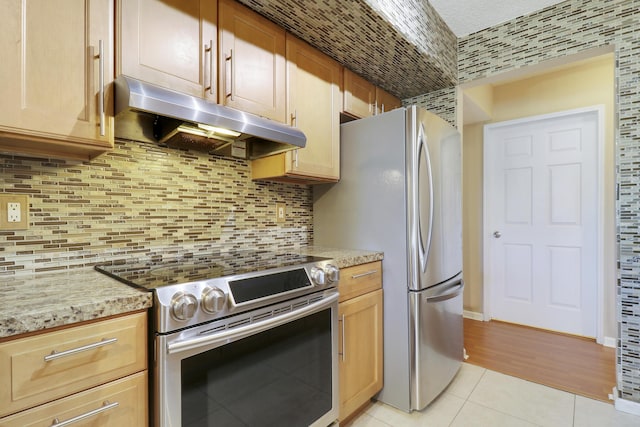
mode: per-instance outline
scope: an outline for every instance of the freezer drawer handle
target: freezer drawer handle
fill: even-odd
[[[117,338],[113,338],[107,339],[106,338],[100,341],[90,344],[61,352],[57,352],[53,350],[50,355],[44,356],[44,362],[48,362],[78,353],[90,350],[97,348],[117,342]]]
[[[456,287],[454,291],[439,295],[431,297],[427,297],[426,300],[429,303],[434,303],[444,301],[455,298],[455,297],[459,296],[462,292],[464,287],[464,283],[460,282]]]
[[[375,274],[379,271],[377,270],[373,270],[362,273],[353,275],[352,274],[352,279],[356,279],[367,276]]]
[[[69,425],[83,420],[87,418],[92,417],[101,413],[119,406],[118,402],[109,403],[109,401],[104,401],[102,406],[93,410],[89,411],[85,413],[72,418],[65,421],[61,421],[60,422],[58,418],[54,418],[53,422],[50,427],[61,427]]]

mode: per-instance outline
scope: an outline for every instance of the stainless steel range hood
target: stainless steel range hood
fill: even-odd
[[[115,81],[115,136],[119,138],[142,141],[156,141],[174,147],[195,149],[237,158],[254,159],[298,148],[303,148],[306,143],[306,137],[299,129],[274,121],[217,104],[210,103],[200,98],[177,92],[144,82],[121,74]]]

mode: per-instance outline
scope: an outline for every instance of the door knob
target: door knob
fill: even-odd
[[[495,238],[499,238],[501,237],[501,233],[498,231],[494,231],[493,235]]]

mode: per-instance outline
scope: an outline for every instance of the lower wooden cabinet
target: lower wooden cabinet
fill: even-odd
[[[340,400],[339,418],[341,422],[348,418],[382,389],[383,383],[383,292],[381,288],[381,262],[375,262],[341,270],[341,279],[339,287],[341,295],[339,306],[340,337],[339,358]]]
[[[148,391],[147,370],[133,375],[30,409],[0,419],[0,427],[48,426],[59,424],[85,425],[95,427],[112,426],[116,427],[133,426],[146,426],[148,422],[148,414],[147,399]]]
[[[147,314],[143,312],[88,323],[80,324],[53,331],[46,331],[32,336],[20,337],[0,343],[0,418],[0,426],[55,425],[54,419],[61,423],[85,414],[87,422],[81,425],[102,426],[145,426],[147,422]]]

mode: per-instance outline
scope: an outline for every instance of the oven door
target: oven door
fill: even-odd
[[[338,293],[333,289],[199,326],[180,332],[156,337],[155,402],[154,418],[156,426],[261,426],[312,426],[325,427],[335,422],[338,416]]]

